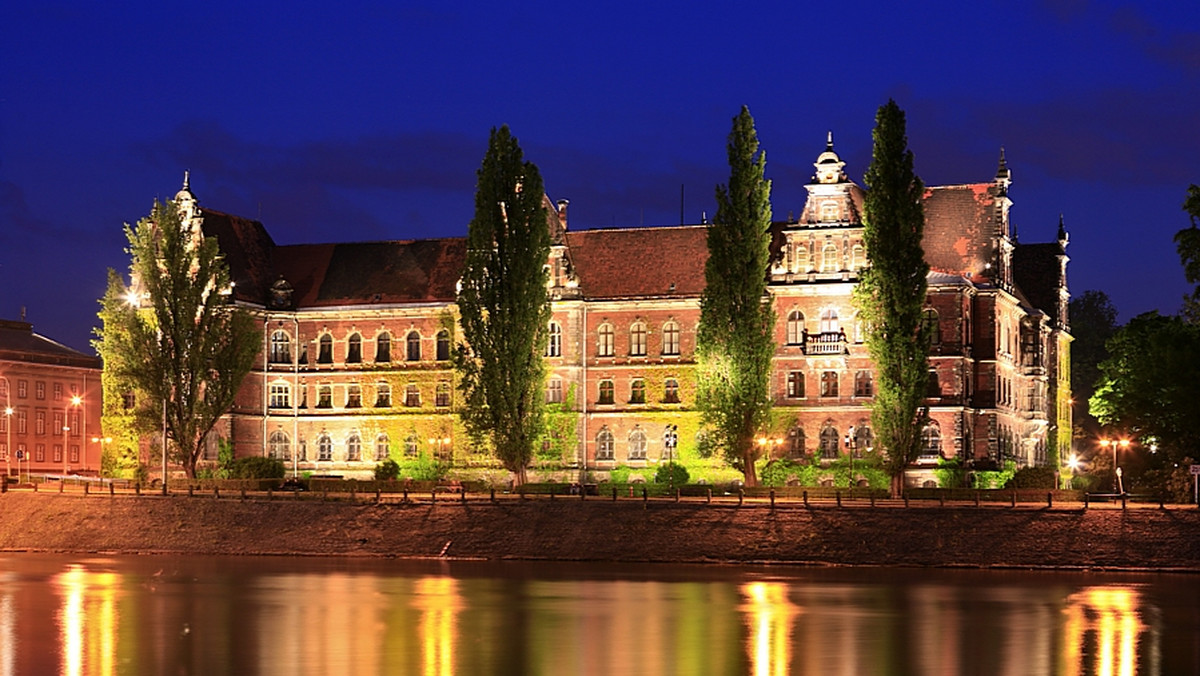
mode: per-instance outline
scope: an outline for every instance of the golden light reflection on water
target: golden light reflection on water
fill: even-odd
[[[85,673],[106,676],[116,673],[115,659],[119,630],[117,603],[120,592],[120,576],[110,572],[91,572],[76,563],[52,579],[63,600],[57,619],[61,640],[61,672],[70,676],[78,676]]]
[[[0,676],[13,676],[16,672],[15,667],[17,646],[16,633],[15,603],[13,590],[16,584],[15,575],[5,572],[0,572]]]
[[[1122,586],[1101,586],[1087,588],[1068,596],[1064,612],[1065,618],[1064,673],[1073,676],[1081,674],[1094,674],[1098,676],[1134,676],[1138,674],[1138,659],[1137,649],[1140,641],[1147,649],[1144,655],[1147,673],[1158,674],[1157,655],[1158,629],[1144,622],[1141,613],[1144,605],[1137,588]]]
[[[458,613],[462,611],[464,602],[459,592],[457,579],[449,577],[425,577],[417,580],[414,586],[414,598],[412,604],[421,614],[418,631],[422,648],[422,673],[428,675],[455,674],[455,658],[458,635],[456,621]]]
[[[792,631],[794,619],[800,612],[800,608],[788,600],[788,585],[780,582],[752,582],[741,585],[741,593],[744,599],[742,610],[746,615],[750,633],[748,640],[749,654],[752,672],[757,676],[775,676],[791,673],[792,657]]]

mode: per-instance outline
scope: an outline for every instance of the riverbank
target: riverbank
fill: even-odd
[[[267,499],[107,496],[10,492],[0,496],[0,551],[103,553],[170,553],[228,555],[290,555],[647,562],[1098,569],[1155,569],[1200,572],[1200,509],[1068,507],[946,505],[898,506],[778,504],[709,505],[702,502],[516,499],[396,503],[325,501],[315,495]]]

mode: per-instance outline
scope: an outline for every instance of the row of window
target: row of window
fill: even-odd
[[[270,364],[292,364],[291,334],[283,330],[276,330],[271,334],[268,358]],[[404,361],[415,362],[422,360],[422,339],[419,331],[413,330],[404,337]],[[390,332],[382,332],[375,339],[374,363],[390,363],[392,359],[392,338]],[[345,363],[355,364],[364,362],[362,335],[356,332],[347,337]],[[331,334],[324,333],[317,340],[317,364],[333,364],[333,346],[334,340]],[[450,359],[450,336],[447,330],[437,332],[435,339],[435,360],[446,361]],[[301,364],[308,364],[307,344],[301,344],[297,362]]]
[[[292,384],[285,382],[275,382],[270,384],[268,392],[268,407],[272,409],[291,409]],[[375,385],[375,393],[374,408],[389,408],[393,406],[391,384],[382,382]],[[355,382],[346,386],[346,396],[343,408],[363,408],[363,387]],[[329,384],[316,385],[316,409],[333,409],[333,386]],[[406,407],[420,407],[422,403],[421,387],[415,383],[409,383],[405,387],[401,404]],[[451,388],[448,380],[435,384],[434,405],[438,407],[449,407],[451,403]],[[308,388],[301,385],[298,407],[304,409],[308,408],[307,396]]]
[[[52,433],[58,435],[68,433],[72,436],[80,436],[82,431],[80,413],[72,410],[69,416],[64,417],[64,412],[60,411],[54,412],[52,418]],[[9,431],[9,417],[15,418],[12,424],[17,434],[28,434],[28,415],[27,411],[14,407],[11,415],[7,414],[0,415],[0,433],[5,433]],[[34,416],[34,435],[47,435],[47,411],[37,410]]]
[[[630,326],[628,334],[627,355],[633,357],[647,356],[648,340],[648,328],[646,322],[636,321]],[[680,325],[672,320],[663,324],[661,334],[660,355],[665,356],[678,356],[680,352]],[[616,353],[614,325],[605,321],[597,329],[596,357],[614,357]],[[556,328],[561,335],[561,329],[553,322],[551,328],[551,347],[554,348],[554,339]],[[560,356],[561,352],[550,351],[549,356]]]
[[[630,381],[630,387],[627,402],[631,404],[643,404],[647,403],[646,381],[641,378],[635,378]],[[615,404],[616,396],[615,382],[611,379],[601,379],[598,384],[597,404]],[[668,377],[664,382],[661,403],[676,404],[681,402],[678,379]],[[548,381],[547,394],[547,403],[562,403],[562,387],[561,380],[557,378],[552,378]]]
[[[19,378],[16,382],[16,399],[28,399],[29,391],[29,381]],[[34,381],[34,399],[39,400],[46,400],[47,396],[46,381]],[[52,386],[52,401],[64,401],[65,396],[63,383],[55,382]],[[7,403],[10,399],[9,382],[7,378],[0,378],[0,399]],[[78,384],[70,384],[70,392],[72,396],[78,395]]]
[[[819,396],[823,398],[837,398],[840,393],[839,383],[840,379],[838,371],[827,370],[820,373],[820,385]],[[796,399],[806,397],[805,372],[801,371],[788,371],[786,385],[786,397]],[[870,397],[874,395],[873,376],[872,372],[868,370],[860,370],[855,373],[854,382],[854,397]]]
[[[24,459],[36,462],[46,462],[46,444],[35,444],[31,459],[26,453],[26,444],[17,444],[15,449]],[[55,444],[52,448],[53,456],[51,462],[63,463],[63,444]],[[69,449],[70,463],[80,463],[80,445],[71,445]],[[0,461],[11,461],[7,442],[0,441]]]
[[[364,455],[364,442],[362,437],[356,430],[348,434],[344,442],[344,450],[335,458],[333,437],[327,433],[319,434],[316,440],[316,455],[314,459],[319,462],[328,462],[336,460],[350,462],[365,461],[380,461],[389,457],[390,439],[386,433],[380,433],[375,437],[371,457]],[[292,446],[290,435],[281,430],[276,430],[268,437],[267,452],[269,457],[284,460],[291,460]],[[450,438],[429,439],[432,452],[438,456],[448,455],[452,450]],[[417,457],[420,453],[421,441],[415,434],[411,434],[404,440],[404,455],[410,457]],[[301,438],[296,449],[296,461],[307,461],[307,440]]]

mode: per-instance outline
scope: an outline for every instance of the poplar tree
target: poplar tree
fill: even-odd
[[[754,440],[767,421],[771,405],[769,389],[775,317],[770,296],[766,292],[771,225],[770,182],[764,178],[765,152],[760,152],[753,120],[745,105],[734,119],[726,148],[731,171],[729,184],[716,186],[717,212],[707,230],[706,287],[701,299],[701,315],[698,330],[698,405],[707,428],[731,465],[743,472],[746,486],[757,486],[755,463],[763,449]]]
[[[543,203],[544,185],[536,165],[523,160],[522,151],[506,125],[491,131],[488,150],[477,173],[475,213],[468,230],[466,261],[457,298],[464,343],[458,344],[454,359],[465,401],[464,421],[474,438],[488,440],[506,469],[513,473],[516,484],[524,484],[535,444],[544,426],[544,362],[550,314],[546,266],[550,248],[548,214]]]
[[[927,410],[922,410],[928,376],[929,338],[923,335],[921,317],[926,296],[928,268],[922,246],[924,219],[922,199],[924,186],[913,170],[913,155],[907,146],[904,112],[891,100],[877,111],[872,162],[863,180],[868,188],[864,202],[864,224],[863,235],[867,261],[854,295],[867,325],[866,346],[878,372],[877,389],[871,408],[872,425],[879,443],[886,451],[886,468],[891,477],[892,493],[897,496],[902,491],[904,470],[920,453],[921,429],[927,418]]]
[[[177,446],[178,457],[188,477],[195,478],[197,462],[204,452],[206,436],[231,406],[260,349],[260,334],[248,312],[232,303],[230,274],[215,238],[205,237],[183,221],[176,202],[156,203],[149,216],[126,228],[134,286],[128,289],[113,270],[105,297],[101,300],[103,325],[97,332],[96,348],[104,361],[106,383],[123,384],[135,393],[142,419],[141,430],[153,429],[153,419],[165,417],[167,433]]]

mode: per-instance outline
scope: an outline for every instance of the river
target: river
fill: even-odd
[[[0,554],[0,674],[584,674],[975,674],[980,675],[1097,674],[1111,676],[1200,674],[1200,575],[1128,574],[923,569],[755,567],[410,561],[336,558],[123,556]]]

